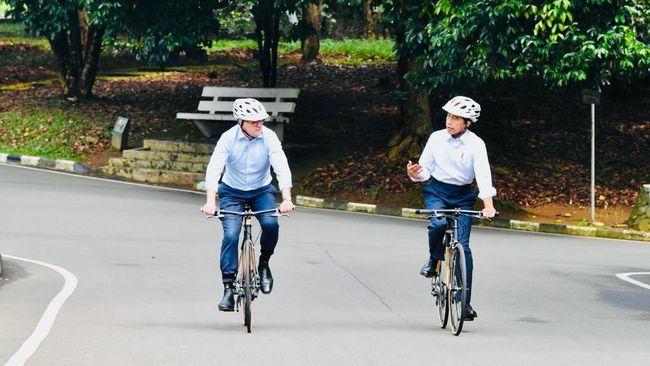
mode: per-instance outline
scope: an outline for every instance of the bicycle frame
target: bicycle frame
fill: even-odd
[[[445,328],[450,317],[453,335],[459,335],[462,329],[465,311],[467,286],[464,249],[458,238],[460,223],[459,216],[463,215],[483,219],[482,211],[462,210],[457,208],[455,209],[416,210],[416,214],[427,214],[429,218],[446,218],[446,227],[443,239],[444,251],[444,265],[439,261],[436,269],[437,275],[432,278],[432,294],[436,300],[441,327]],[[440,276],[444,270],[444,275]]]
[[[235,302],[235,310],[239,312],[239,307],[240,303],[239,299],[245,296],[244,272],[247,268],[251,273],[251,291],[252,299],[255,299],[258,295],[260,287],[260,281],[258,271],[254,245],[252,239],[252,215],[244,215],[242,226],[243,228],[243,237],[239,251],[238,262],[238,273],[235,282],[235,294],[237,298]],[[244,265],[246,260],[249,265]],[[250,210],[245,208],[245,212]]]
[[[222,220],[228,214],[243,217],[242,224],[244,234],[238,255],[238,265],[237,274],[234,282],[235,292],[235,311],[239,312],[242,304],[244,308],[244,323],[249,334],[251,332],[252,322],[252,301],[258,296],[260,288],[260,279],[258,271],[254,245],[252,238],[252,217],[261,214],[275,212],[274,216],[279,216],[277,208],[257,211],[251,211],[250,205],[245,204],[243,212],[224,210],[220,210],[214,215]]]

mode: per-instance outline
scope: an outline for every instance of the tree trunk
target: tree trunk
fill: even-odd
[[[281,14],[277,5],[273,10],[273,27],[272,32],[270,36],[271,40],[271,74],[270,83],[269,87],[277,87],[277,61],[280,32],[280,22]]]
[[[89,27],[85,17],[81,12],[72,11],[68,15],[68,29],[62,30],[49,40],[59,68],[59,80],[62,87],[62,95],[67,98],[86,98],[92,96],[92,89],[95,81],[101,49],[101,45],[105,29],[93,26]]]
[[[84,62],[81,74],[81,93],[85,98],[89,98],[93,96],[92,89],[96,79],[96,75],[98,70],[99,58],[101,52],[102,42],[105,31],[104,27],[97,27],[91,26],[87,33]]]
[[[363,27],[363,35],[365,39],[375,39],[375,20],[374,15],[372,11],[372,0],[363,0],[363,14],[364,18]]]
[[[427,93],[414,89],[404,78],[404,73],[400,71],[398,66],[401,90],[408,92],[407,98],[400,107],[401,128],[399,133],[390,140],[389,144],[390,148],[389,153],[389,158],[394,159],[400,157],[414,157],[420,154],[429,136],[433,130],[430,117],[430,112],[429,97]],[[405,63],[404,68],[409,71],[414,71],[420,66],[418,62],[414,60],[406,60],[398,63]]]
[[[318,58],[320,45],[320,34],[322,21],[321,13],[322,15],[323,2],[322,0],[318,0],[318,2],[307,2],[304,7],[303,12],[304,32],[305,30],[304,38],[302,41],[302,61],[311,61]]]
[[[417,70],[422,66],[407,49],[401,48],[398,53],[398,74],[400,86],[400,90],[407,93],[407,97],[402,103],[400,110],[401,127],[399,133],[392,138],[389,143],[389,158],[394,159],[401,157],[407,157],[414,158],[420,154],[430,134],[433,130],[431,122],[430,113],[429,97],[426,92],[417,90],[404,78],[405,74],[409,72]],[[404,33],[403,28],[398,25],[397,30],[396,42],[400,44],[403,40]]]
[[[279,31],[280,15],[279,7],[275,5],[275,0],[260,0],[253,7],[252,11],[256,26],[255,32],[258,46],[258,58],[262,74],[263,87],[275,87],[277,83],[277,55],[279,39]]]

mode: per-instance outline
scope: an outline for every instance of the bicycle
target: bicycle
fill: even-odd
[[[244,234],[239,252],[238,261],[238,271],[234,283],[235,291],[235,311],[239,312],[243,306],[243,321],[248,333],[251,333],[252,327],[252,301],[258,296],[260,289],[260,277],[258,271],[254,245],[252,238],[252,216],[274,212],[274,216],[289,216],[285,214],[280,214],[277,208],[257,211],[251,211],[250,205],[245,204],[243,212],[224,210],[218,210],[214,213],[214,217],[224,219],[226,215],[235,215],[243,217],[242,225]]]
[[[490,219],[482,215],[482,211],[464,210],[457,208],[455,209],[419,209],[414,212],[418,214],[426,214],[428,219],[433,218],[447,218],[447,227],[443,239],[443,245],[445,249],[444,259],[445,265],[442,265],[442,261],[438,261],[436,273],[432,279],[431,292],[438,310],[438,314],[441,328],[446,328],[451,314],[451,330],[456,337],[461,333],[465,314],[467,285],[465,256],[463,247],[458,238],[458,230],[461,224],[458,217],[462,215],[483,219]]]

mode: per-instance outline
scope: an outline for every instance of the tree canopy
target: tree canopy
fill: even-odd
[[[596,87],[610,84],[614,80],[633,80],[647,75],[650,70],[650,3],[644,0],[473,0],[461,2],[450,0],[420,3],[419,10],[410,13],[414,16],[401,18],[406,29],[403,43],[397,46],[415,51],[423,68],[406,76],[415,86],[429,90],[467,85],[478,86],[491,80],[529,78],[540,80],[550,87],[561,87],[578,83]]]
[[[214,15],[215,8],[220,5],[218,1],[210,0],[177,1],[143,0],[120,0],[110,14],[110,20],[107,36],[111,41],[124,43],[131,52],[139,59],[146,60],[149,64],[158,65],[164,65],[180,50],[193,53],[202,52],[202,46],[208,47],[218,31],[219,25]]]
[[[208,41],[211,34],[217,31],[217,23],[214,17],[214,9],[220,2],[209,0],[192,0],[179,2],[172,0],[116,0],[110,1],[88,0],[5,0],[12,8],[12,15],[23,22],[32,35],[47,37],[59,66],[59,72],[64,96],[73,98],[91,96],[101,50],[106,39],[122,42],[140,58],[159,65],[165,64],[174,53],[182,49],[191,50]]]

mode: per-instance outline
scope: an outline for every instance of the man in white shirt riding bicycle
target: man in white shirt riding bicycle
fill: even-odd
[[[469,97],[457,96],[448,101],[442,108],[447,112],[445,128],[432,133],[422,153],[418,163],[413,164],[410,160],[407,165],[407,173],[411,180],[417,182],[430,181],[424,188],[424,201],[426,209],[448,209],[457,208],[471,210],[477,196],[482,199],[484,206],[482,212],[485,217],[494,217],[496,212],[492,197],[496,195],[496,190],[492,185],[491,173],[485,144],[482,139],[468,129],[471,124],[477,122],[480,115],[480,105]],[[444,249],[442,243],[447,220],[432,218],[428,226],[429,246],[429,257],[419,273],[428,278],[435,276],[436,267],[439,260],[444,260]],[[465,253],[467,273],[467,305],[465,311],[465,320],[472,320],[478,315],[470,304],[472,283],[473,261],[469,241],[471,226],[471,217],[460,216],[462,224],[459,230],[459,238]],[[479,190],[478,195],[470,186],[475,177]]]
[[[222,134],[216,145],[206,170],[205,186],[207,191],[205,204],[202,210],[209,217],[216,211],[216,193],[220,199],[220,209],[234,211],[243,211],[245,204],[249,204],[254,211],[276,208],[276,189],[271,183],[270,167],[275,172],[282,195],[282,202],[278,208],[281,213],[289,212],[294,209],[291,197],[292,178],[287,159],[277,135],[271,130],[262,125],[269,116],[263,105],[257,100],[250,98],[236,99],[233,104],[233,116],[238,120],[237,124]],[[237,272],[239,235],[241,230],[242,216],[227,215],[222,221],[224,236],[222,243],[220,264],[224,286],[224,295],[217,308],[222,311],[234,311],[234,282]],[[277,217],[261,214],[258,218],[262,230],[260,242],[261,248],[258,268],[260,276],[262,292],[266,294],[271,292],[273,285],[273,279],[269,266],[269,260],[277,244],[279,228]],[[218,183],[223,173],[222,184]]]

